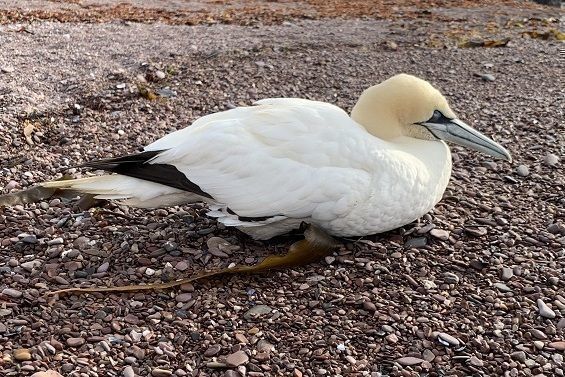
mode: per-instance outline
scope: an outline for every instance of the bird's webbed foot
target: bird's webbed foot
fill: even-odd
[[[330,254],[338,244],[336,240],[324,231],[313,225],[304,223],[300,226],[304,228],[304,239],[296,242],[291,245],[287,253],[283,255],[270,255],[257,264],[250,266],[237,266],[233,268],[234,272],[249,272],[254,273],[276,268],[285,268],[306,265],[316,261]]]

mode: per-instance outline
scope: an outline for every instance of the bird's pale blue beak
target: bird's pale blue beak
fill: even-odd
[[[499,158],[511,162],[512,160],[510,153],[502,146],[478,131],[474,129],[458,119],[449,119],[445,118],[440,122],[436,123],[428,122],[419,123],[428,129],[433,135],[439,139],[450,142],[482,152],[494,157]]]

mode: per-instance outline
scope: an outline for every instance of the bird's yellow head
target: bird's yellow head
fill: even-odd
[[[486,136],[457,119],[444,96],[428,82],[407,74],[399,74],[377,85],[371,87],[364,91],[352,111],[351,117],[373,135],[385,140],[392,140],[397,137],[404,136],[433,141],[442,140],[448,141],[474,149],[505,160],[511,161],[511,157],[507,150]]]

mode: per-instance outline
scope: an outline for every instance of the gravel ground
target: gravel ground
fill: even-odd
[[[362,89],[403,71],[429,79],[447,95],[459,117],[498,140],[510,150],[515,160],[511,165],[455,146],[453,178],[441,203],[419,221],[394,231],[353,242],[348,241],[332,256],[310,266],[252,276],[216,278],[157,293],[72,295],[49,301],[44,293],[71,286],[104,286],[166,281],[207,269],[237,263],[253,263],[267,255],[283,251],[295,240],[289,237],[258,243],[205,217],[205,208],[194,206],[145,211],[111,204],[81,212],[75,200],[57,199],[0,209],[0,375],[27,376],[39,371],[54,370],[65,376],[491,376],[563,376],[565,347],[565,211],[563,161],[565,145],[561,42],[556,41],[559,13],[556,8],[493,6],[487,7],[479,9],[443,8],[404,19],[291,19],[268,25],[247,26],[219,24],[193,26],[111,20],[102,23],[6,22],[0,29],[0,193],[13,192],[69,172],[78,177],[82,172],[71,167],[86,160],[129,153],[205,114],[273,96],[297,96],[332,102],[350,110]],[[456,48],[463,40],[481,38],[494,41],[511,38],[505,48]],[[62,9],[80,1],[59,2]],[[9,9],[9,2],[0,2],[0,9]]]

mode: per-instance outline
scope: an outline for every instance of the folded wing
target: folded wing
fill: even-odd
[[[270,99],[258,102],[258,106],[239,108],[201,118],[191,126],[171,134],[148,146],[146,150],[164,150],[151,160],[150,164],[172,165],[216,201],[238,216],[248,218],[281,216],[289,218],[301,218],[328,219],[341,216],[367,198],[371,177],[366,159],[367,135],[344,111],[330,104],[299,99]]]

